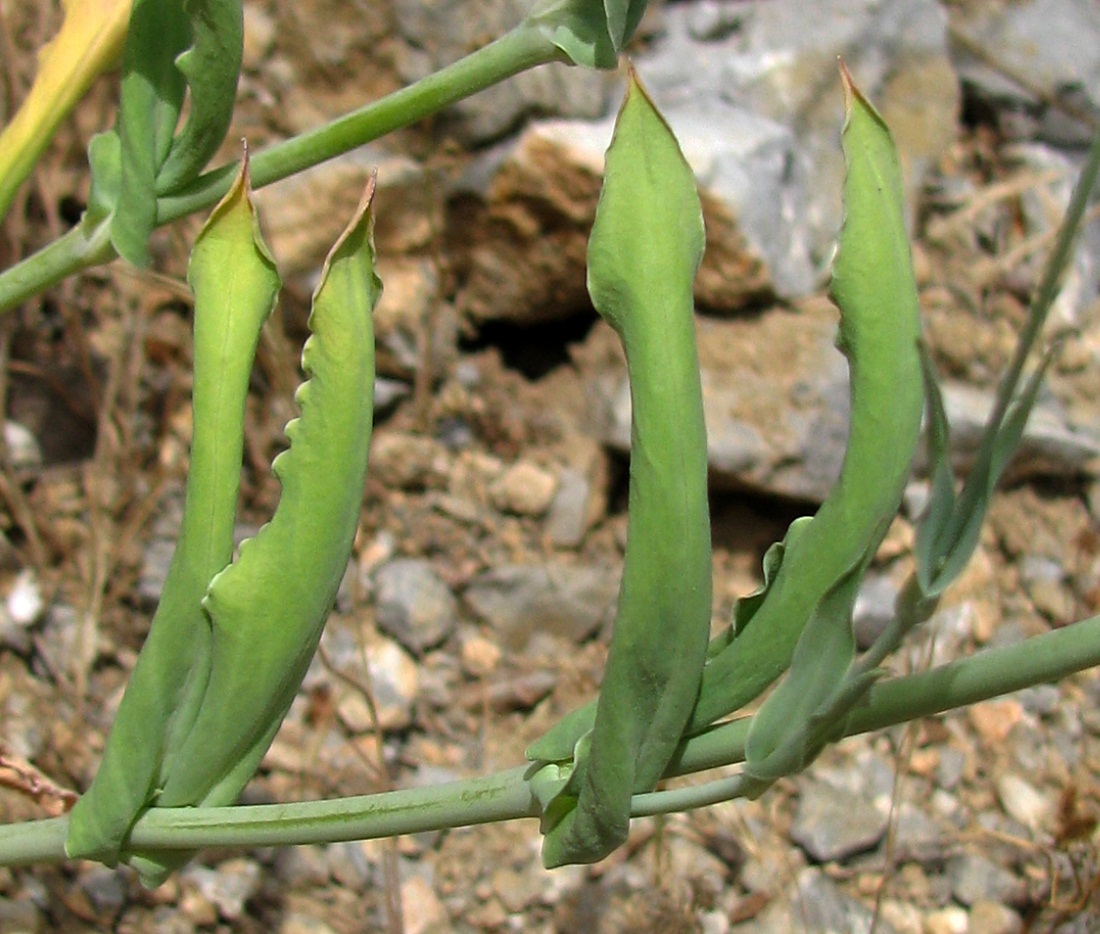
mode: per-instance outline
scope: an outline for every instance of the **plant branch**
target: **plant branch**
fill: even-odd
[[[436,786],[318,802],[214,808],[151,809],[135,826],[130,843],[144,850],[190,848],[215,845],[248,846],[289,845],[363,839],[538,816],[538,806],[526,779],[530,766],[521,766],[493,775]],[[870,691],[865,705],[854,712],[845,733],[854,735],[941,713],[1037,684],[1053,681],[1100,664],[1100,615],[1008,647],[988,650],[928,671],[878,683]],[[684,742],[667,774],[671,777],[742,762],[751,718],[743,718],[713,728]],[[67,817],[0,826],[0,866],[63,860]],[[634,796],[633,816],[678,811],[711,804],[759,790],[740,775],[705,785]]]
[[[335,157],[425,117],[532,67],[566,59],[537,27],[524,22],[505,35],[435,73],[324,126],[272,146],[251,158],[251,180],[254,188],[260,188]],[[109,218],[97,225],[81,225],[0,274],[0,313],[7,311],[78,271],[110,261],[116,255],[109,243]],[[239,168],[235,162],[202,175],[182,191],[158,199],[157,224],[166,223],[215,204],[228,189]]]

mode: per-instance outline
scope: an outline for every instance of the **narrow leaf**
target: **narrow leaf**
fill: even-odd
[[[692,734],[754,699],[788,668],[804,625],[820,611],[823,602],[842,582],[863,574],[897,510],[909,476],[924,404],[918,344],[921,324],[905,224],[900,167],[889,129],[843,68],[847,117],[842,139],[847,166],[844,188],[845,215],[830,290],[842,314],[838,344],[850,362],[851,411],[848,444],[838,482],[798,539],[785,549],[784,560],[762,604],[734,641],[707,662],[697,707],[687,728]]]
[[[813,731],[813,715],[834,693],[843,682],[856,655],[856,646],[851,624],[853,607],[863,576],[863,569],[857,565],[823,598],[806,624],[795,649],[788,675],[769,696],[754,717],[747,737],[745,772],[755,778],[771,781],[798,768],[809,758]],[[792,759],[791,751],[798,751]]]
[[[102,761],[92,785],[71,812],[66,850],[70,857],[94,858],[111,865],[118,862],[131,826],[145,808],[154,804],[171,768],[173,749],[190,729],[209,676],[212,636],[201,602],[213,577],[231,561],[233,546],[233,530],[243,448],[244,407],[261,324],[271,312],[280,281],[258,231],[248,189],[246,159],[236,182],[214,211],[195,244],[188,275],[195,297],[195,337],[193,395],[193,438],[182,525],[158,609],[116,715]]]
[[[632,398],[632,429],[627,550],[614,630],[592,732],[584,737],[587,756],[577,758],[566,790],[546,812],[543,860],[547,867],[601,859],[627,838],[632,793],[652,790],[666,768],[694,705],[707,647],[711,602],[711,575],[705,431],[694,330],[693,281],[705,245],[701,209],[693,174],[670,130],[632,73],[606,159],[604,182],[588,250],[588,286],[596,309],[619,334],[625,351]]]
[[[940,572],[945,559],[944,545],[956,504],[955,479],[950,457],[950,429],[942,396],[933,364],[926,348],[921,344],[921,358],[926,400],[926,441],[927,461],[931,484],[927,506],[917,526],[914,553],[918,583],[926,595],[933,596],[933,582]]]
[[[1011,402],[999,424],[987,426],[974,464],[955,502],[953,512],[944,520],[930,508],[919,525],[929,524],[930,528],[940,527],[939,534],[928,547],[930,557],[925,560],[935,572],[924,589],[927,596],[934,597],[943,592],[962,572],[976,548],[993,493],[1020,442],[1055,350],[1051,348],[1044,356],[1039,366],[1029,379],[1021,395]],[[931,540],[932,531],[925,535]]]
[[[330,252],[314,297],[302,362],[307,378],[296,394],[302,415],[286,427],[291,447],[276,458],[273,468],[283,487],[273,519],[241,547],[239,557],[212,580],[203,605],[214,627],[210,680],[192,729],[175,751],[158,804],[166,807],[232,804],[255,770],[279,728],[311,660],[347,566],[359,520],[373,417],[374,355],[372,312],[382,290],[375,272],[370,205],[372,181],[349,227]]]
[[[157,175],[157,191],[162,194],[170,192],[195,178],[213,156],[224,139],[233,115],[236,90],[243,56],[243,16],[241,0],[185,0],[184,9],[188,17],[193,45],[178,57],[176,65],[185,78],[189,89],[190,107],[187,122],[173,142],[168,156]]]
[[[180,0],[135,0],[123,60],[118,130],[121,147],[121,188],[111,227],[111,240],[119,255],[141,267],[149,264],[148,239],[156,225],[156,177],[168,153],[182,107],[185,91],[184,78],[174,64],[175,57],[188,46],[189,26]]]

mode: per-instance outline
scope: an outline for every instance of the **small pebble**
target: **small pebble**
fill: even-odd
[[[968,934],[969,922],[967,912],[961,908],[953,906],[932,912],[925,917],[924,924],[925,934]]]
[[[25,425],[7,418],[3,426],[4,441],[11,466],[16,469],[32,469],[41,466],[43,459],[42,451],[34,434]]]
[[[100,865],[94,865],[80,875],[80,887],[87,895],[91,902],[99,912],[104,913],[116,911],[123,905],[127,892],[125,881],[117,870]]]
[[[824,782],[811,780],[803,783],[790,833],[792,840],[799,844],[813,860],[820,862],[841,860],[874,847],[886,832],[888,818],[866,797],[855,795]]]
[[[1017,902],[1026,895],[1021,881],[1010,871],[981,855],[964,853],[949,860],[946,869],[947,874],[951,881],[953,895],[960,904],[970,906],[982,901]]]
[[[973,904],[970,910],[968,934],[1020,934],[1024,930],[1022,919],[1013,909],[993,901],[980,901]]]
[[[547,512],[558,489],[558,479],[553,473],[529,461],[520,461],[507,468],[489,490],[492,502],[499,510],[522,516],[538,517]]]
[[[998,777],[995,784],[998,797],[1006,813],[1032,830],[1038,830],[1048,821],[1052,814],[1052,804],[1043,794],[1022,778],[1009,772]]]
[[[449,918],[445,907],[439,899],[429,882],[420,876],[414,875],[403,882],[401,889],[405,934],[435,934],[450,930]]]
[[[1010,698],[983,702],[967,708],[968,719],[980,736],[983,743],[987,748],[995,747],[1004,743],[1013,729],[1023,719],[1023,708],[1019,701]]]
[[[591,484],[584,474],[572,468],[566,467],[560,471],[558,487],[549,508],[546,523],[547,531],[553,545],[563,548],[572,548],[580,545],[588,528],[592,494]]]
[[[375,577],[376,618],[379,628],[396,639],[415,656],[443,642],[454,628],[456,622],[457,602],[447,585],[437,574],[429,561],[412,558],[392,560],[377,570]]]
[[[502,651],[494,642],[479,636],[474,636],[464,640],[461,647],[460,656],[463,672],[472,677],[483,677],[496,669],[502,657]]]
[[[303,912],[291,912],[283,920],[278,929],[278,934],[336,934],[336,930],[320,919]]]
[[[227,921],[236,921],[244,915],[245,903],[258,892],[260,881],[260,867],[254,860],[243,858],[235,858],[224,862],[214,869],[197,865],[191,866],[183,871],[182,880],[185,884],[198,892],[203,901],[216,908],[216,915]],[[196,923],[213,923],[207,919],[210,913],[204,910],[199,917],[195,917]]]
[[[36,576],[31,570],[24,570],[16,578],[7,596],[6,607],[8,617],[17,625],[23,627],[31,626],[41,618],[45,604]]]

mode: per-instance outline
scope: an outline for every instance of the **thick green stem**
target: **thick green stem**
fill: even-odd
[[[78,271],[111,261],[117,255],[110,243],[109,222],[105,220],[96,226],[87,227],[82,223],[38,252],[0,273],[0,313],[8,311]]]
[[[413,789],[330,801],[222,808],[151,809],[136,825],[130,843],[148,850],[224,845],[244,847],[299,844],[371,838],[537,816],[538,807],[525,777],[530,767],[519,767],[489,776],[422,789]],[[936,714],[1038,684],[1050,682],[1100,664],[1100,615],[1012,646],[986,651],[926,672],[885,681],[870,689],[867,705],[854,712],[846,733],[853,735]],[[671,777],[742,762],[751,717],[718,726],[685,742],[666,775]],[[67,817],[0,827],[0,866],[63,860]],[[707,785],[634,796],[633,816],[684,810],[755,792],[740,775]]]
[[[847,736],[873,731],[976,703],[1039,684],[1057,681],[1077,672],[1100,665],[1100,616],[1096,616],[1008,647],[987,650],[918,674],[890,679],[874,685],[868,693],[866,704],[853,711],[845,732]],[[719,725],[688,740],[666,773],[669,778],[741,762],[744,758],[744,745],[752,721],[750,716]],[[729,799],[730,795],[702,801],[702,785],[696,788],[654,794],[683,795],[679,799],[668,797],[666,811],[681,810]],[[655,813],[653,796],[636,796],[635,802],[645,805],[645,813]],[[692,793],[701,796],[697,803],[686,803]]]
[[[251,158],[252,187],[259,188],[335,157],[421,119],[527,69],[565,58],[540,29],[523,23],[509,33],[447,67],[327,125],[271,147]],[[7,311],[80,270],[110,261],[116,256],[108,241],[108,219],[92,228],[81,225],[0,275],[0,312]],[[236,162],[205,174],[181,192],[158,199],[157,223],[161,225],[213,205],[226,193],[239,168]]]

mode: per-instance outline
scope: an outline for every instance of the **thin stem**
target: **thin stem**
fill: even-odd
[[[1054,248],[1046,264],[1027,319],[1022,330],[1015,352],[1002,380],[988,424],[992,432],[998,430],[1012,401],[1025,364],[1056,297],[1063,274],[1069,262],[1071,251],[1100,168],[1100,132],[1097,132],[1090,147],[1085,164],[1073,190],[1070,201],[1058,232]]]
[[[251,158],[251,181],[257,189],[321,163],[410,124],[523,71],[565,58],[539,28],[523,22],[510,32],[456,62],[400,90],[317,129],[272,146]],[[116,255],[109,242],[109,220],[89,229],[81,225],[0,274],[0,313],[7,311],[79,270],[110,261]],[[163,224],[213,205],[227,190],[238,169],[235,162],[202,175],[184,190],[158,199],[158,224]]]
[[[131,843],[142,849],[187,849],[213,845],[248,846],[288,845],[363,839],[538,816],[538,807],[526,778],[532,766],[521,766],[497,774],[423,789],[409,789],[330,801],[240,807],[152,809],[135,825]],[[1100,664],[1100,615],[1012,646],[989,650],[929,671],[878,683],[869,692],[866,705],[853,713],[846,735],[872,731],[978,702],[1037,684],[1049,682]],[[684,742],[667,778],[742,762],[751,717],[723,724]],[[63,860],[66,817],[0,827],[0,866]],[[705,785],[635,796],[633,814],[637,816],[682,810],[759,792],[758,783],[736,776]]]
[[[252,186],[260,188],[305,170],[422,119],[525,70],[547,63],[564,60],[559,50],[549,42],[541,30],[522,24],[505,35],[448,66],[406,87],[318,128],[272,146],[252,157],[250,167]],[[201,176],[181,192],[158,199],[158,223],[163,224],[212,205],[224,194],[238,170],[236,162]]]

